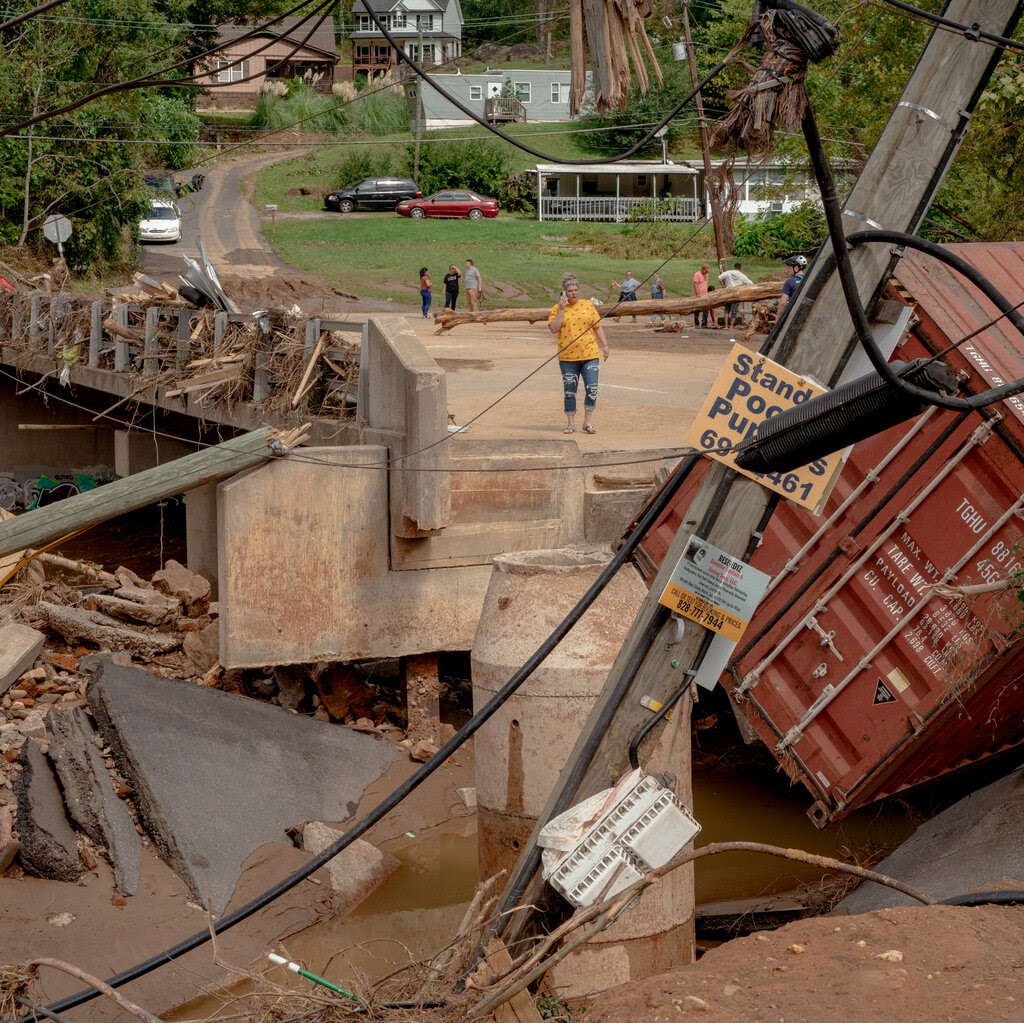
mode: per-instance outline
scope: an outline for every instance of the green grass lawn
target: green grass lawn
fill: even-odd
[[[621,280],[627,268],[641,281],[694,232],[694,225],[610,224],[582,225],[508,217],[482,221],[442,220],[415,221],[389,214],[310,221],[278,221],[273,238],[265,225],[266,238],[284,260],[304,270],[319,274],[340,289],[357,295],[409,303],[418,301],[418,268],[428,266],[440,301],[441,279],[452,262],[462,269],[468,257],[482,270],[489,307],[534,306],[556,302],[561,274],[571,270],[580,277],[584,297],[608,298],[611,279]],[[689,296],[693,272],[713,253],[713,236],[707,227],[660,271],[669,297]],[[784,276],[779,264],[744,260],[744,269],[754,281]]]

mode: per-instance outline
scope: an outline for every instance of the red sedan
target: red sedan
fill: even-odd
[[[427,198],[404,200],[396,205],[396,212],[403,216],[407,216],[418,219],[428,217],[480,219],[484,217],[497,217],[499,210],[497,200],[484,198],[471,191],[461,190],[441,191]]]

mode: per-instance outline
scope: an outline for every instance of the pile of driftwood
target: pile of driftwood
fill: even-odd
[[[305,414],[338,418],[354,414],[359,366],[359,333],[330,329],[321,320],[305,318],[297,308],[244,315],[197,308],[179,298],[173,288],[136,274],[138,293],[100,302],[63,292],[57,294],[0,292],[0,344],[11,350],[14,363],[21,369],[54,375],[67,384],[74,366],[81,365],[135,374],[138,387],[119,404],[157,388],[165,398],[180,398],[199,407],[200,412],[254,401],[266,412],[283,416],[300,405]]]
[[[719,289],[708,295],[696,297],[633,301],[602,305],[599,310],[602,318],[645,317],[666,314],[688,314],[704,310],[720,308],[727,304],[753,302],[777,298],[782,292],[782,282],[766,282],[747,286]],[[547,321],[552,307],[520,309],[500,309],[472,312],[446,310],[433,314],[439,329],[434,333],[442,333],[464,323],[488,323],[521,321],[534,322]]]

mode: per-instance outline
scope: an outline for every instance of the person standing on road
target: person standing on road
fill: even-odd
[[[449,268],[449,272],[444,276],[443,281],[445,292],[445,309],[451,308],[454,313],[456,307],[456,303],[459,292],[459,281],[462,275],[456,266],[453,263]]]
[[[694,273],[691,293],[693,297],[701,297],[708,294],[709,286],[709,264],[703,263],[699,271]],[[708,311],[703,309],[703,321],[701,324],[701,311],[694,311],[694,328],[702,326],[705,328],[708,326]]]
[[[735,262],[734,269],[723,271],[718,278],[723,287],[730,288],[750,285],[754,283],[742,271],[740,262]],[[739,319],[739,302],[726,303],[725,310],[725,326],[728,328],[734,325]]]
[[[420,271],[420,291],[422,303],[422,314],[424,318],[427,318],[431,305],[432,297],[432,283],[428,273],[428,268],[424,267]]]
[[[656,270],[651,281],[651,296],[652,300],[660,300],[665,298],[665,292],[663,283]],[[657,322],[660,316],[661,323],[667,321],[668,317],[663,313],[661,314],[651,314],[650,321],[652,324]]]
[[[549,330],[557,336],[559,366],[562,374],[564,403],[567,425],[563,433],[574,434],[578,383],[582,375],[584,384],[584,414],[583,431],[592,434],[596,432],[591,420],[597,401],[600,358],[607,360],[609,352],[599,313],[590,300],[579,298],[579,282],[574,274],[568,273],[562,276],[562,291],[558,302],[550,311],[548,322]]]
[[[618,286],[620,290],[619,297],[620,302],[637,300],[636,291],[640,286],[640,281],[633,277],[631,271],[627,270],[623,281],[619,286],[613,279],[612,288]],[[636,323],[636,316],[632,316],[632,320]]]
[[[807,264],[806,256],[796,255],[785,260],[783,264],[790,268],[790,277],[784,282],[781,295],[777,302],[776,313],[777,322],[781,319],[788,302],[799,288],[804,279],[804,274]]]
[[[478,308],[478,302],[485,299],[482,289],[482,277],[480,272],[474,265],[472,259],[466,259],[465,264],[466,268],[464,276],[464,284],[470,312],[476,312]]]

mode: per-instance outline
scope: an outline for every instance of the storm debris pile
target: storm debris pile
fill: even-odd
[[[395,663],[293,665],[228,671],[219,665],[219,618],[209,582],[172,559],[148,580],[122,566],[113,573],[46,553],[37,556],[3,587],[0,634],[0,873],[12,871],[79,883],[104,859],[113,867],[117,898],[133,894],[138,884],[140,845],[152,842],[135,772],[94,724],[93,687],[99,668],[135,671],[156,684],[162,679],[185,685],[182,696],[194,686],[250,698],[294,713],[293,723],[333,722],[348,725],[343,735],[382,739],[389,731],[400,753],[409,754],[413,744],[392,721],[404,723]],[[379,747],[391,756],[392,742]]]
[[[360,345],[357,332],[330,328],[334,322],[304,317],[298,308],[263,310],[249,315],[193,306],[171,288],[151,283],[133,295],[95,301],[65,292],[0,292],[0,343],[14,352],[14,363],[21,371],[54,374],[66,386],[76,365],[132,374],[135,387],[129,399],[154,392],[162,398],[177,398],[196,412],[229,411],[238,404],[255,403],[266,413],[284,415],[299,407],[303,414],[339,418],[354,417],[358,381]]]

